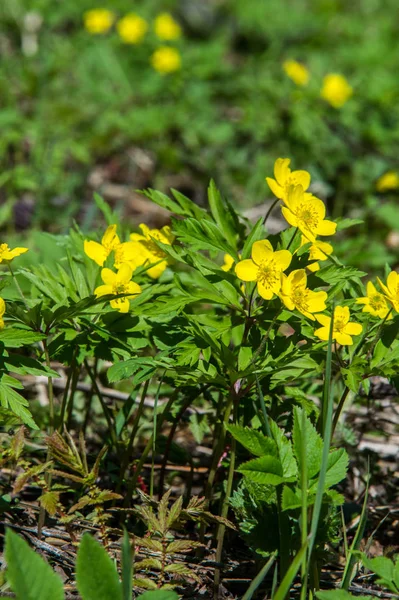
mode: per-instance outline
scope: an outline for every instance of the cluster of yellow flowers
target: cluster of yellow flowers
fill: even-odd
[[[22,247],[17,247],[13,249],[10,249],[8,243],[0,243],[0,264],[3,263],[9,264],[13,259],[28,251],[28,248]],[[6,305],[4,299],[0,298],[0,329],[4,329],[4,323],[3,316],[6,309]]]
[[[88,11],[84,15],[84,26],[89,33],[96,35],[107,33],[116,21],[116,29],[122,41],[127,44],[137,44],[141,43],[149,29],[149,25],[147,20],[135,13],[130,13],[117,20],[115,15],[112,11],[105,9],[93,9]],[[179,52],[176,48],[166,45],[162,45],[151,55],[151,63],[155,70],[162,74],[167,74],[181,69],[181,57]],[[179,39],[182,33],[181,27],[175,20],[171,14],[165,12],[158,15],[155,19],[153,25],[154,32],[158,39],[167,42],[173,41]]]
[[[104,283],[93,291],[97,297],[108,295],[126,295],[109,301],[112,307],[120,312],[125,313],[129,311],[129,300],[141,292],[140,286],[132,280],[133,273],[139,267],[148,267],[146,272],[151,278],[156,279],[163,273],[169,263],[166,254],[157,246],[156,241],[169,245],[173,242],[174,238],[169,227],[165,226],[161,230],[148,228],[145,224],[140,224],[141,234],[131,234],[129,242],[121,242],[116,232],[117,227],[114,223],[108,227],[104,234],[100,243],[94,241],[84,240],[84,250],[86,255],[102,267],[112,252],[113,254],[113,265],[118,271],[113,271],[109,268],[101,268],[101,278]]]
[[[330,73],[325,76],[323,80],[323,84],[320,92],[320,96],[336,109],[341,108],[349,99],[353,94],[353,89],[343,75],[336,73]],[[283,63],[283,68],[288,77],[297,85],[304,86],[309,82],[310,76],[309,71],[305,65],[295,60],[288,60]]]

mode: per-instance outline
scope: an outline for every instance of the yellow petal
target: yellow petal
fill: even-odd
[[[118,272],[115,280],[117,284],[121,284],[126,283],[130,281],[132,277],[133,271],[130,265],[126,263],[123,263],[118,270]]]
[[[320,270],[320,266],[318,262],[314,262],[314,263],[308,265],[307,267],[311,272],[315,272],[319,270]]]
[[[135,282],[131,281],[127,286],[127,291],[131,294],[135,295],[140,294],[142,290],[141,289],[140,285],[139,285]]]
[[[389,291],[392,295],[396,295],[397,294],[397,290],[399,286],[399,274],[395,271],[391,271],[388,276],[387,279],[387,286],[389,290]]]
[[[288,268],[291,262],[292,258],[292,253],[287,250],[279,250],[281,251],[276,251],[273,256],[274,259],[279,268],[283,271]]]
[[[4,322],[3,318],[0,317],[0,330],[4,328]]]
[[[98,297],[114,293],[113,291],[113,287],[109,285],[100,285],[102,286],[98,286],[94,291],[95,296]]]
[[[97,242],[93,241],[89,241],[85,240],[84,243],[84,251],[87,256],[91,259],[95,261],[99,266],[103,266],[103,265],[106,260],[109,253],[102,245]]]
[[[341,345],[353,345],[353,341],[351,336],[346,333],[342,332],[336,332],[335,334],[335,338],[337,342]]]
[[[160,277],[165,270],[167,266],[167,261],[162,261],[160,262],[149,269],[146,272],[151,278],[156,279]]]
[[[324,220],[319,223],[316,233],[318,235],[327,236],[334,235],[336,232],[337,224],[331,221],[328,220]]]
[[[133,233],[129,236],[132,241],[137,242],[144,241],[146,240],[145,236],[142,235],[137,233]]]
[[[352,322],[348,322],[344,329],[344,333],[351,335],[360,335],[362,332],[363,328],[361,324],[359,323]]]
[[[252,259],[255,264],[258,265],[263,261],[267,261],[271,259],[273,254],[273,249],[271,243],[267,240],[255,241],[252,247],[251,254]]]
[[[285,195],[285,190],[282,186],[278,184],[276,180],[268,177],[267,176],[266,181],[271,191],[277,198],[282,199]]]
[[[126,298],[118,298],[110,302],[111,307],[117,310],[122,313],[126,313],[129,311],[130,305],[128,298],[124,297]]]
[[[244,281],[254,281],[257,279],[258,271],[258,267],[251,259],[247,259],[237,263],[235,267],[235,272],[238,278]]]
[[[113,224],[108,227],[105,232],[102,238],[102,245],[111,249],[115,246],[119,244],[120,242],[119,238],[116,232],[117,225]]]
[[[329,330],[330,327],[331,317],[321,314],[316,314],[315,316],[318,322]]]
[[[375,286],[374,285],[371,281],[368,281],[367,284],[366,288],[367,290],[367,296],[369,296],[370,297],[375,295],[378,294],[378,293]]]
[[[280,286],[280,284],[277,285],[277,290],[275,291],[271,288],[265,287],[263,283],[259,281],[257,285],[257,289],[260,296],[265,299],[269,300],[273,297],[274,293],[278,293]]]
[[[298,220],[294,213],[288,208],[284,206],[282,208],[282,213],[287,222],[291,225],[295,227],[299,226],[298,225]]]
[[[329,327],[323,327],[314,331],[315,335],[324,341],[328,341],[329,339]],[[315,315],[316,319],[317,319],[318,315]]]
[[[0,299],[0,318],[4,314],[6,307],[5,301],[1,298]]]
[[[379,277],[377,277],[377,280],[381,288],[386,296],[389,296],[390,294],[389,290],[388,289],[384,283],[383,285],[383,283]]]
[[[323,291],[315,292],[309,290],[308,299],[308,304],[309,312],[314,313],[325,311],[326,307],[327,293]]]
[[[274,168],[274,174],[276,180],[280,186],[285,187],[286,182],[290,174],[290,167],[289,169],[290,159],[288,158],[279,158],[275,161]]]
[[[334,316],[334,321],[339,320],[343,322],[344,323],[348,323],[350,317],[350,313],[349,308],[348,306],[341,307],[343,306],[337,306],[335,307]]]
[[[107,285],[112,287],[116,284],[117,274],[110,269],[108,268],[103,268],[101,272],[101,277],[103,282]]]
[[[289,276],[289,278],[291,282],[294,287],[300,286],[305,288],[307,283],[307,279],[306,272],[304,269],[299,269],[292,271]]]
[[[142,231],[144,236],[146,240],[150,239],[150,234],[151,232],[149,227],[145,224],[140,224],[139,227]]]
[[[311,178],[310,174],[307,171],[303,170],[296,170],[291,173],[290,178],[290,183],[294,185],[301,185],[304,191],[307,190],[310,184]]]
[[[224,263],[221,268],[223,270],[227,272],[230,271],[231,268],[235,261],[233,257],[231,255],[227,254],[225,254],[224,257]]]
[[[285,306],[289,309],[288,310],[292,311],[295,309],[295,305],[291,299],[290,296],[280,293],[280,297]]]

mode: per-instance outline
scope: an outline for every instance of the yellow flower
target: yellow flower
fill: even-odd
[[[84,251],[88,257],[95,261],[100,266],[102,266],[112,251],[114,251],[121,243],[119,237],[116,232],[117,225],[115,223],[107,228],[102,238],[101,243],[85,240],[84,243]]]
[[[164,271],[168,264],[167,255],[162,249],[158,247],[155,240],[167,245],[171,245],[174,241],[174,237],[169,226],[165,226],[161,230],[155,229],[150,229],[146,224],[139,224],[143,234],[138,234],[134,233],[130,235],[130,239],[135,243],[136,253],[137,259],[141,265],[157,263],[152,267],[147,270],[148,275],[156,280]]]
[[[322,261],[327,260],[329,255],[333,253],[333,246],[329,243],[316,240],[315,239],[309,249],[309,259],[312,261]],[[306,267],[311,271],[315,272],[319,270],[320,266],[318,262],[313,262]],[[306,237],[302,235],[301,240],[301,246],[302,246],[310,242]]]
[[[163,40],[173,40],[177,39],[181,37],[181,28],[179,24],[174,20],[171,14],[165,12],[158,15],[155,20],[154,27],[157,37]]]
[[[148,29],[148,25],[145,19],[133,13],[129,13],[117,22],[117,30],[120,37],[125,43],[130,44],[137,44],[141,42],[146,33]]]
[[[180,69],[181,67],[181,58],[179,52],[174,48],[166,46],[162,46],[153,53],[151,57],[151,61],[153,68],[161,74],[166,74],[171,73]]]
[[[315,320],[313,313],[321,312],[326,309],[327,292],[322,291],[316,292],[307,288],[307,277],[304,269],[293,270],[288,276],[281,274],[281,290],[279,295],[284,304],[290,311],[297,310],[310,319]]]
[[[304,86],[308,83],[309,79],[309,72],[307,68],[303,64],[298,62],[294,60],[288,60],[283,63],[283,68],[288,77],[296,84],[300,86]]]
[[[392,305],[395,311],[399,312],[399,274],[395,271],[391,271],[388,275],[386,285],[384,285],[380,279],[381,278],[377,278],[379,284],[385,296]]]
[[[355,301],[359,304],[364,304],[362,312],[367,312],[374,316],[384,319],[388,314],[390,310],[385,298],[384,295],[377,291],[373,283],[370,280],[367,284],[367,296],[359,298]]]
[[[358,323],[350,322],[350,312],[348,307],[336,306],[334,313],[334,319],[332,335],[332,340],[336,340],[341,345],[353,345],[352,335],[359,335],[363,329],[362,325]],[[315,335],[324,341],[328,341],[330,328],[331,318],[325,315],[320,314],[316,314],[315,318],[323,326],[315,331]]]
[[[6,308],[6,306],[5,302],[1,297],[0,300],[0,329],[3,329],[4,327],[4,323],[3,316],[5,312]]]
[[[275,161],[274,168],[274,172],[275,180],[266,176],[266,180],[273,194],[278,198],[286,202],[290,186],[301,185],[305,193],[310,184],[311,178],[309,173],[304,170],[291,171],[289,167],[291,160],[288,158],[279,158]],[[310,196],[312,194],[306,194],[306,196]]]
[[[8,244],[4,243],[3,243],[1,244],[0,245],[0,264],[4,261],[10,261],[14,259],[16,257],[28,251],[28,248],[21,247],[17,247],[13,249],[9,248]]]
[[[345,77],[340,74],[329,74],[324,77],[322,91],[321,89],[320,96],[335,108],[341,108],[353,94],[353,88],[350,86]]]
[[[106,33],[111,27],[114,21],[114,15],[112,11],[105,9],[94,9],[88,11],[84,13],[84,26],[87,31],[92,34],[99,34]]]
[[[257,289],[260,296],[267,300],[271,299],[273,295],[279,293],[281,286],[281,273],[288,268],[292,259],[292,254],[286,250],[274,251],[271,244],[268,240],[262,240],[254,243],[252,247],[251,258],[238,262],[235,268],[235,272],[239,279],[246,281],[257,281]]]
[[[312,195],[304,193],[302,185],[296,185],[289,188],[286,205],[282,207],[283,214],[288,223],[293,226],[298,227],[302,234],[311,242],[315,242],[317,235],[326,236],[333,235],[336,230],[336,223],[324,219],[326,211],[324,203],[319,199]]]
[[[226,272],[230,271],[232,267],[235,262],[235,260],[231,255],[227,254],[225,254],[224,257],[224,263],[221,267],[222,270]]]
[[[391,190],[398,189],[399,187],[399,173],[392,171],[388,171],[379,178],[376,183],[376,190],[379,192],[383,192]]]
[[[131,281],[133,269],[127,264],[123,264],[116,273],[107,268],[103,268],[101,272],[101,277],[104,284],[98,287],[94,290],[94,294],[98,297],[111,294],[129,294],[128,296],[117,298],[110,301],[111,307],[122,313],[128,313],[130,305],[128,300],[141,292],[141,287],[136,283]]]

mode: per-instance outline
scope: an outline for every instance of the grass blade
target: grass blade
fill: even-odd
[[[277,552],[276,550],[262,568],[251,583],[247,591],[242,598],[242,600],[251,600],[253,595],[264,579],[272,566],[276,558]]]

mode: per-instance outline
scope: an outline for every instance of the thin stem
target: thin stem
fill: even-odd
[[[26,308],[29,310],[29,306],[27,301],[21,288],[15,274],[14,273],[10,263],[9,261],[7,264],[11,275],[14,281],[16,287],[20,296],[24,303]]]
[[[298,227],[297,226],[290,240],[286,249],[286,250],[290,250],[289,249],[294,240],[296,236],[298,231]]]
[[[150,496],[153,497],[154,481],[154,472],[155,458],[156,448],[157,434],[153,436],[152,454],[151,461],[150,486]],[[166,370],[165,370],[162,375],[158,385],[157,392],[156,392],[154,404],[153,431],[157,433],[157,414],[158,402],[162,384],[163,380]]]
[[[273,318],[273,319],[270,323],[269,327],[258,348],[253,355],[250,365],[251,367],[256,361],[256,360],[260,354],[263,350],[265,346],[271,331],[278,317],[282,311],[282,310],[281,306],[280,308]]]
[[[391,314],[393,310],[393,306],[382,321],[377,331],[376,335],[372,344],[367,354],[367,358],[371,357],[373,353],[375,347],[381,336],[383,326]]]
[[[75,360],[76,362],[76,356],[78,351],[77,347],[73,355],[70,368],[67,379],[61,405],[60,415],[59,420],[58,427],[58,431],[62,430],[65,414],[67,403],[68,395],[72,378],[75,372],[76,365]]]
[[[116,434],[111,415],[102,395],[96,380],[96,377],[88,363],[87,359],[85,359],[84,362],[86,369],[93,384],[93,387],[98,398],[101,404],[104,414],[106,420],[108,425],[109,431],[114,448],[118,453],[118,446]]]
[[[228,513],[229,503],[232,490],[235,466],[236,452],[236,441],[234,437],[232,437],[230,456],[230,462],[226,487],[226,492],[223,501],[221,513],[221,517],[225,519]],[[224,524],[220,524],[218,528],[217,537],[217,546],[215,559],[216,563],[220,563],[222,556],[224,539],[226,526]],[[214,584],[214,599],[216,600],[219,596],[219,590],[221,574],[220,568],[219,567],[215,569]],[[233,398],[234,410],[234,423],[237,419],[237,404]]]
[[[151,380],[147,380],[144,384],[143,389],[141,395],[140,402],[135,415],[129,440],[128,445],[124,453],[122,458],[120,472],[116,491],[118,494],[121,488],[124,474],[128,465],[129,461],[132,451],[134,442],[137,432],[145,404],[145,401],[150,381]]]
[[[345,387],[335,412],[333,420],[332,431],[332,436],[333,436],[337,425],[339,420],[340,415],[350,390],[348,387]]]
[[[263,225],[265,225],[268,219],[274,208],[279,201],[278,197],[271,205],[266,213],[264,218],[263,221]]]
[[[265,433],[268,437],[272,438],[266,407],[262,390],[260,384],[259,379],[257,374],[255,375],[256,381],[258,394],[261,407],[265,423]]]

